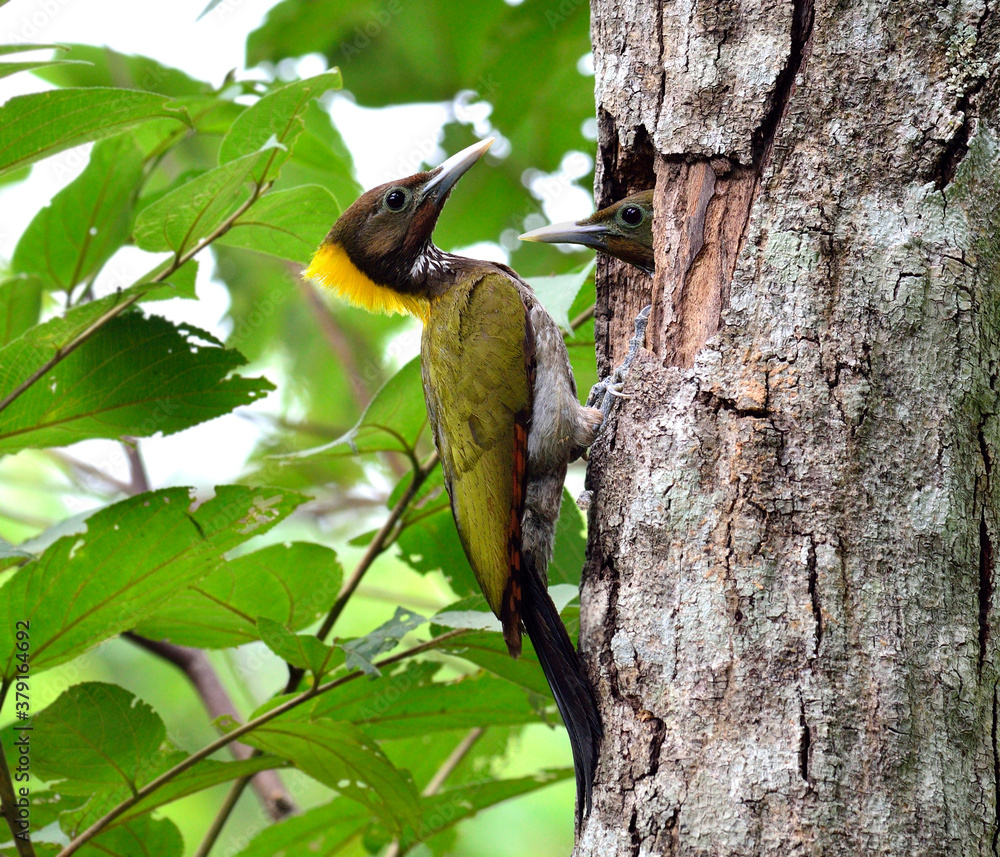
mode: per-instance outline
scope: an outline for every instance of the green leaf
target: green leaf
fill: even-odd
[[[127,312],[110,320],[83,344],[44,375],[0,413],[0,452],[7,453],[27,448],[65,445],[88,438],[103,437],[166,435],[245,406],[274,387],[263,378],[226,377],[246,360],[237,352],[211,346],[217,341],[209,334],[189,326],[177,327],[160,317]],[[0,395],[10,394],[53,353],[43,342],[53,334],[71,329],[73,325],[65,318],[33,330],[0,350]]]
[[[39,830],[58,819],[62,813],[78,809],[87,799],[82,796],[67,796],[53,790],[45,791],[32,790],[30,798],[31,812],[31,825],[34,830]]]
[[[128,128],[155,117],[170,118],[186,122],[187,116],[174,102],[154,93],[108,88],[81,88],[57,90],[14,97],[0,107],[0,174],[19,168],[73,146],[115,135]]]
[[[224,562],[218,570],[174,597],[135,628],[138,633],[154,639],[167,639],[176,644],[198,647],[217,648],[236,646],[259,639],[254,617],[265,616],[292,630],[299,630],[312,622],[332,605],[340,589],[343,573],[335,551],[309,542],[274,545]]]
[[[334,667],[341,659],[334,657],[335,649],[325,644],[314,635],[300,634],[293,633],[280,624],[261,615],[257,620],[257,628],[260,638],[275,654],[292,665],[311,672],[319,679],[327,670],[333,660]]]
[[[180,774],[131,807],[109,824],[115,826],[174,801],[209,788],[266,770],[287,767],[288,761],[269,755],[259,755],[245,760],[228,762],[206,759]],[[67,834],[73,835],[88,827],[131,795],[129,788],[97,792],[81,807],[74,807],[60,818],[60,825]],[[144,770],[140,788],[184,760],[188,754],[175,749],[162,750],[148,769]]]
[[[274,857],[279,854],[283,857],[332,857],[345,851],[370,827],[372,820],[370,811],[351,801],[339,798],[327,804],[312,808],[297,816],[264,828],[237,857]]]
[[[288,721],[280,717],[259,727],[242,738],[245,743],[292,761],[304,772],[343,795],[361,803],[377,814],[390,829],[399,831],[401,824],[414,822],[417,814],[417,796],[412,782],[394,767],[375,742],[352,725],[322,718],[307,722]]]
[[[163,196],[139,212],[134,229],[134,238],[139,248],[151,251],[172,251],[179,257],[217,230],[233,212],[250,198],[251,173],[256,165],[268,156],[268,152],[255,152],[208,171]]]
[[[306,265],[320,242],[340,213],[340,209],[334,197],[325,188],[315,185],[305,185],[290,190],[267,193],[237,220],[233,227],[219,239],[220,243],[258,252]]]
[[[0,328],[0,345],[5,345],[18,337],[37,323],[41,308],[42,281],[39,277],[21,275],[0,282],[0,320],[3,324]]]
[[[530,278],[528,282],[545,308],[564,332],[571,333],[569,311],[587,280],[593,273],[595,263],[592,259],[581,271],[563,275]]]
[[[481,591],[459,538],[450,506],[446,495],[442,494],[437,503],[437,510],[432,512],[429,507],[416,514],[414,523],[408,522],[396,540],[401,560],[418,573],[425,574],[440,570],[445,574],[454,592],[460,596],[470,595]]]
[[[30,621],[32,675],[65,661],[108,638],[133,627],[181,588],[210,574],[223,564],[223,553],[253,537],[265,533],[306,499],[301,495],[265,488],[219,485],[213,498],[193,509],[189,489],[173,488],[139,495],[104,508],[87,519],[85,532],[59,537],[38,560],[7,576],[0,592],[0,663],[3,676],[15,675],[15,621]]]
[[[0,55],[6,55],[31,51],[52,49],[66,51],[69,46],[61,44],[37,43],[15,43],[0,45]]]
[[[196,284],[198,268],[198,263],[197,259],[191,259],[167,277],[163,283],[144,292],[141,301],[148,302],[177,298],[196,299]]]
[[[62,794],[88,794],[121,786],[136,789],[149,770],[166,735],[164,724],[151,707],[117,685],[95,682],[88,682],[70,688],[34,717],[31,744],[32,774],[43,780],[53,782]]]
[[[450,789],[446,789],[435,795],[421,798],[421,819],[415,835],[411,830],[401,839],[404,851],[417,843],[442,832],[488,808],[510,799],[527,794],[557,782],[572,778],[575,774],[572,767],[543,771],[531,776],[514,779],[480,780]]]
[[[341,644],[341,648],[347,653],[346,662],[347,669],[358,669],[369,675],[381,675],[380,671],[373,663],[377,656],[394,649],[405,635],[427,621],[425,617],[401,607],[397,607],[393,617],[365,636]]]
[[[65,65],[72,65],[79,64],[75,61],[71,60],[49,59],[51,60],[17,62],[11,63],[0,63],[0,79],[24,71],[34,70],[50,66]]]
[[[383,385],[365,410],[359,422],[344,436],[327,444],[287,456],[288,460],[328,454],[333,455],[361,454],[382,451],[393,451],[415,454],[417,441],[427,421],[421,382],[419,356],[411,360]]]
[[[175,824],[170,819],[154,819],[143,817],[134,820],[123,826],[116,826],[101,833],[79,852],[84,857],[91,855],[106,857],[182,857],[184,850],[183,838]]]
[[[527,644],[517,661],[510,656],[501,634],[486,631],[466,633],[454,641],[446,641],[442,646],[442,650],[465,659],[508,681],[541,695],[546,696],[551,694],[533,648]]]
[[[332,89],[339,89],[342,84],[340,71],[335,70],[286,85],[266,95],[241,114],[234,122],[221,143],[218,161],[222,164],[259,151],[269,145],[268,159],[253,176],[258,183],[277,177],[279,167],[288,157],[304,125],[303,114],[312,100]]]
[[[312,100],[303,115],[305,127],[295,144],[291,157],[283,167],[279,185],[290,187],[307,184],[320,184],[331,192],[337,200],[339,208],[343,209],[359,196],[363,190],[355,178],[352,158],[338,130],[333,126],[328,112],[317,101]]]
[[[56,194],[51,203],[38,213],[20,239],[13,255],[12,266],[15,271],[38,275],[49,289],[68,290],[95,274],[128,237],[133,197],[143,172],[143,156],[127,135],[97,143],[92,151],[89,163],[80,176]]]
[[[434,681],[441,664],[418,663],[409,665],[404,669],[373,683],[354,682],[321,697],[299,716],[305,719],[324,717],[351,722],[377,740],[396,739],[479,726],[519,725],[538,721],[539,717],[523,688],[484,672],[449,682]]]
[[[192,78],[183,72],[145,56],[123,54],[110,48],[79,44],[60,46],[65,51],[64,58],[77,61],[77,66],[52,68],[35,74],[60,88],[75,87],[117,87],[140,90],[175,97],[207,95],[212,91],[209,84]]]
[[[585,523],[579,508],[571,494],[564,487],[559,520],[556,530],[553,555],[547,569],[547,573],[549,584],[567,583],[578,587],[586,555],[586,546]]]

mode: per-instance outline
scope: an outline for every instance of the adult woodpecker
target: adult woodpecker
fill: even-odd
[[[522,626],[532,641],[568,732],[573,750],[579,815],[587,815],[602,730],[597,706],[573,645],[546,588],[546,569],[551,556],[567,464],[593,442],[602,422],[601,410],[580,406],[562,333],[525,282],[507,266],[445,253],[431,242],[432,230],[455,182],[482,157],[493,141],[491,137],[456,154],[435,169],[368,190],[342,214],[323,241],[305,274],[372,312],[410,313],[422,319],[421,366],[425,399],[460,540],[491,610],[500,618],[505,642],[513,658],[520,654]]]
[[[528,232],[519,236],[521,240],[548,243],[573,243],[595,248],[636,266],[652,276],[654,269],[654,261],[652,235],[653,211],[653,190],[649,189],[631,195],[611,205],[580,221],[555,224]]]

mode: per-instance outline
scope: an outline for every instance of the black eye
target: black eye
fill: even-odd
[[[636,226],[642,223],[644,216],[642,209],[634,205],[628,205],[621,209],[619,216],[622,222],[631,226]]]
[[[400,211],[405,207],[408,201],[408,195],[405,190],[397,188],[390,191],[385,197],[385,205],[392,211]]]

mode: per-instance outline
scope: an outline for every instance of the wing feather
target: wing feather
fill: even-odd
[[[491,609],[503,620],[506,642],[513,653],[520,650],[521,524],[524,508],[532,393],[533,354],[531,329],[517,284],[498,270],[460,279],[454,287],[432,302],[422,341],[422,368],[424,388],[460,540]]]

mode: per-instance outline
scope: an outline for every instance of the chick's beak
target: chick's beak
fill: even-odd
[[[564,222],[551,225],[530,231],[519,236],[520,240],[525,241],[547,243],[567,243],[587,246],[597,249],[605,249],[607,245],[606,239],[608,233],[605,226],[583,222]]]
[[[449,158],[431,172],[432,176],[423,187],[422,194],[422,199],[432,201],[438,209],[442,207],[455,183],[477,162],[493,143],[495,138],[489,137],[470,146],[457,153]]]

